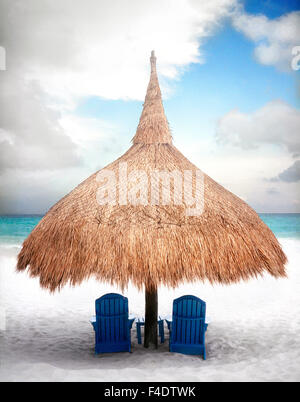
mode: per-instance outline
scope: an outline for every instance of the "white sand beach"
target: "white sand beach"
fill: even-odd
[[[166,342],[156,350],[147,350],[137,343],[135,325],[132,331],[132,353],[119,353],[94,356],[94,334],[89,319],[94,313],[94,300],[104,294],[119,289],[99,283],[92,279],[75,288],[65,288],[59,293],[52,294],[40,288],[38,280],[29,278],[27,274],[19,274],[15,272],[16,256],[20,248],[11,246],[0,247],[0,377],[0,381],[300,381],[300,241],[295,239],[279,239],[290,261],[287,267],[288,279],[276,280],[269,276],[227,287],[198,283],[184,285],[175,290],[159,289],[159,314],[170,315],[173,299],[184,294],[194,294],[207,302],[207,312],[211,320],[206,337],[207,361],[203,361],[201,357],[168,353],[168,333],[166,329]],[[143,315],[144,305],[144,294],[131,287],[124,293],[129,299],[130,314]]]

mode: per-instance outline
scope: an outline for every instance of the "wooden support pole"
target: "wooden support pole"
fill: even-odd
[[[144,344],[144,348],[148,348],[151,343],[157,348],[158,344],[157,324],[158,316],[158,299],[157,288],[153,286],[150,288],[146,288],[145,293],[145,323]]]

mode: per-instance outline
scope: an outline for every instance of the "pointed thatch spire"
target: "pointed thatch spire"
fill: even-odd
[[[172,138],[166,116],[165,116],[160,88],[156,70],[156,59],[154,51],[152,51],[150,59],[151,67],[151,74],[148,86],[143,109],[137,130],[133,140],[133,144],[137,144],[142,143],[146,144],[159,143],[172,143]]]

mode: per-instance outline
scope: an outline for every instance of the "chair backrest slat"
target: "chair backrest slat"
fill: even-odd
[[[171,336],[172,338],[172,343],[183,344],[202,344],[203,340],[203,336],[205,329],[205,325],[206,303],[195,296],[187,295],[174,300],[173,305],[172,332]]]

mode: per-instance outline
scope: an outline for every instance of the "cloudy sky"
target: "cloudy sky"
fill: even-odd
[[[293,48],[300,45],[300,1],[216,0],[210,1],[188,0],[0,0],[0,97],[0,214],[44,213],[67,192],[92,173],[115,159],[128,148],[136,129],[149,76],[149,58],[151,50],[155,49],[158,60],[158,69],[166,113],[173,133],[174,143],[191,161],[221,184],[245,200],[259,212],[300,212],[300,70],[292,69]],[[3,66],[3,48],[6,54],[5,70]],[[295,58],[293,66],[299,65]]]

